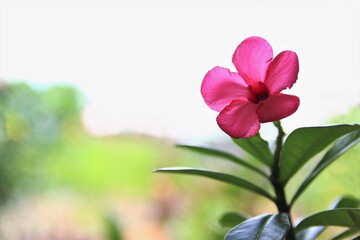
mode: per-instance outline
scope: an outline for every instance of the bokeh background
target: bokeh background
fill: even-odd
[[[203,77],[208,70],[217,65],[234,69],[231,60],[232,53],[240,42],[247,37],[256,35],[266,38],[273,47],[275,54],[288,49],[297,52],[300,62],[299,81],[287,92],[300,96],[301,102],[300,109],[282,122],[288,134],[296,127],[338,123],[360,123],[360,4],[357,0],[253,1],[181,1],[52,0],[42,1],[0,0],[0,107],[5,114],[7,134],[0,132],[0,239],[75,240],[153,239],[157,240],[198,239],[222,239],[226,230],[217,222],[223,212],[237,210],[253,215],[276,210],[272,204],[248,192],[203,178],[154,174],[152,170],[159,167],[176,166],[202,167],[241,175],[252,181],[259,180],[237,166],[175,148],[175,142],[199,143],[227,149],[239,155],[244,155],[217,126],[215,119],[217,114],[209,109],[202,100],[199,89]],[[359,145],[347,153],[318,178],[298,201],[293,213],[296,218],[327,207],[340,195],[351,195],[360,199]],[[270,124],[263,124],[262,134],[271,141],[274,132]],[[292,180],[288,190],[297,185],[311,165],[310,164]]]

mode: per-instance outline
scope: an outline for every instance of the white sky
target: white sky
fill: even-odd
[[[297,52],[300,62],[300,72],[298,81],[288,93],[299,95],[301,102],[300,108],[295,114],[283,121],[287,128],[320,124],[334,114],[346,112],[350,107],[359,106],[360,100],[360,0],[322,1],[318,0],[208,1],[84,1],[62,1],[0,0],[0,78],[9,81],[21,80],[42,86],[57,83],[69,83],[80,88],[88,99],[88,105],[84,114],[87,125],[96,133],[126,132],[135,131],[184,139],[199,136],[210,136],[222,134],[215,121],[216,113],[209,109],[202,100],[199,89],[203,77],[208,70],[217,65],[234,69],[230,59],[234,50],[243,39],[255,35],[265,37],[273,47],[275,55],[285,49]]]

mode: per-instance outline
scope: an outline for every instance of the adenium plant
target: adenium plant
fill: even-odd
[[[244,40],[236,49],[232,59],[238,73],[232,72],[228,69],[220,67],[215,67],[206,74],[201,87],[201,92],[204,99],[208,106],[212,109],[220,112],[217,118],[218,126],[225,132],[233,138],[239,138],[250,137],[254,135],[259,131],[261,123],[277,121],[286,117],[294,113],[297,109],[299,105],[299,97],[280,93],[286,88],[291,88],[296,81],[299,69],[298,57],[293,51],[285,51],[278,54],[273,60],[273,51],[271,46],[265,39],[258,37],[251,37]]]
[[[202,176],[237,186],[263,196],[276,205],[278,213],[266,213],[262,215],[250,218],[243,214],[237,212],[225,213],[220,220],[221,225],[233,227],[223,239],[228,240],[277,239],[300,240],[307,240],[316,239],[327,226],[337,226],[347,228],[340,235],[334,236],[333,240],[345,239],[350,236],[355,236],[360,233],[360,200],[350,197],[340,197],[331,209],[316,213],[305,217],[295,225],[291,213],[292,208],[296,201],[316,177],[327,167],[353,146],[360,141],[360,124],[345,124],[315,127],[303,127],[295,130],[287,136],[283,130],[280,120],[293,114],[300,104],[299,97],[281,93],[285,88],[291,88],[298,78],[299,66],[298,58],[295,52],[289,51],[280,52],[273,60],[273,50],[269,43],[261,37],[248,37],[236,49],[232,59],[237,72],[232,72],[228,69],[216,66],[205,74],[201,87],[201,93],[206,104],[212,109],[219,112],[217,122],[220,128],[231,137],[234,143],[262,163],[262,167],[257,167],[250,162],[232,154],[221,150],[193,145],[177,145],[180,147],[233,162],[267,179],[273,188],[272,192],[239,176],[230,175],[226,173],[194,168],[162,168],[154,171],[162,172],[195,175]],[[290,179],[309,161],[318,161],[314,168],[309,172],[290,199],[286,198],[285,188]],[[261,123],[272,122],[278,131],[275,143],[275,151],[270,150],[268,141],[262,138],[259,132]],[[320,160],[316,160],[312,157],[326,149]]]

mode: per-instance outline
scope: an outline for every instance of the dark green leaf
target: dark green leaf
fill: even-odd
[[[119,225],[116,220],[114,216],[110,215],[107,215],[105,218],[105,228],[106,240],[121,240],[123,239],[121,230]]]
[[[261,188],[254,184],[250,182],[240,178],[236,177],[235,176],[223,173],[211,171],[205,169],[191,168],[175,167],[173,168],[164,168],[153,170],[156,172],[164,172],[171,173],[184,174],[202,176],[213,179],[223,182],[238,186],[254,192],[259,194],[273,201],[274,201],[274,198],[267,192]]]
[[[331,209],[340,208],[357,208],[360,204],[360,200],[349,196],[345,196],[338,199],[333,203]],[[326,228],[322,226],[320,227],[311,227],[307,229],[296,234],[296,239],[299,240],[311,240],[316,239],[316,237],[320,235],[325,229]]]
[[[348,208],[340,208],[338,209],[334,209],[316,213],[304,219],[296,226],[295,231],[297,233],[307,228],[315,226],[335,226],[346,227],[352,229],[360,229],[360,209]]]
[[[349,229],[347,230],[342,233],[338,235],[331,239],[334,240],[339,240],[347,238],[348,240],[348,237],[355,237],[353,236],[360,233],[360,230],[353,229]],[[354,240],[359,238],[353,238]],[[360,235],[359,235],[356,237],[360,237]]]
[[[358,208],[360,205],[360,199],[357,199],[350,196],[345,196],[336,200],[332,207],[333,209],[338,208]]]
[[[179,147],[191,150],[195,152],[201,153],[206,155],[210,155],[210,156],[222,158],[230,161],[248,168],[266,177],[266,175],[264,172],[253,166],[246,161],[232,154],[219,150],[207,147],[190,145],[189,145],[180,144],[176,146]]]
[[[317,165],[304,181],[299,188],[295,194],[291,202],[291,206],[294,203],[301,194],[309,185],[319,174],[321,172],[328,166],[353,146],[357,143],[360,142],[360,130],[356,130],[348,134],[336,142],[332,148],[328,151]]]
[[[233,227],[243,222],[250,217],[242,213],[236,212],[229,212],[222,215],[223,216],[219,219],[219,223],[224,227]]]
[[[285,142],[284,147],[281,154],[280,163],[280,179],[284,185],[285,185],[292,176],[307,162],[315,155],[321,151],[330,144],[337,139],[349,133],[360,129],[360,125],[334,125],[336,126],[316,127],[309,127],[301,128],[297,129],[291,133]]]
[[[260,134],[258,134],[254,136],[249,138],[239,139],[234,139],[233,137],[233,141],[240,147],[258,160],[270,167],[272,167],[273,160],[273,156],[269,148],[269,146],[268,142],[261,138]]]
[[[238,225],[229,231],[225,237],[225,240],[257,240],[280,239],[284,239],[286,235],[290,228],[290,223],[288,214],[280,213],[281,214],[273,215],[269,214],[256,217],[249,219]]]

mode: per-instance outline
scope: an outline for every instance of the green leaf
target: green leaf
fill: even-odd
[[[249,218],[248,216],[242,213],[238,212],[230,212],[223,214],[221,218],[219,219],[219,223],[224,227],[233,227],[243,222]]]
[[[360,130],[356,130],[346,135],[336,142],[332,148],[328,151],[317,165],[304,181],[298,189],[294,195],[291,201],[291,205],[294,203],[301,194],[318,175],[328,166],[348,150],[353,146],[359,142],[360,142]]]
[[[187,149],[203,154],[221,158],[228,160],[237,164],[241,165],[258,173],[262,175],[263,176],[268,177],[265,173],[254,166],[250,164],[246,161],[232,154],[219,150],[207,147],[201,146],[188,145],[182,144],[180,144],[175,146]]]
[[[209,178],[234,185],[240,187],[244,188],[251,191],[259,194],[273,201],[274,201],[274,198],[267,192],[261,188],[254,184],[248,181],[241,178],[235,177],[235,176],[223,173],[211,171],[205,169],[191,168],[177,167],[173,167],[175,168],[163,168],[154,170],[154,172],[164,172],[171,173],[184,174],[201,176]]]
[[[288,214],[284,213],[274,215],[270,214],[263,215],[249,219],[230,230],[225,236],[225,240],[244,240],[242,239],[251,240],[257,240],[280,239],[284,239],[286,235],[290,228],[290,223]]]
[[[296,233],[296,240],[315,240],[325,229],[325,227],[311,227],[309,228],[304,230],[300,232]]]
[[[297,233],[307,228],[315,226],[335,226],[346,227],[352,229],[360,229],[360,209],[350,208],[340,208],[336,209],[320,212],[316,213],[304,219],[296,226],[295,231]]]
[[[122,232],[118,223],[117,222],[115,217],[111,215],[107,215],[105,218],[105,228],[106,240],[121,240],[123,239],[122,234]]]
[[[332,238],[332,240],[339,240],[347,238],[348,240],[348,237],[355,237],[353,236],[360,233],[360,230],[353,229],[349,229],[340,234]],[[359,238],[353,238],[353,240],[357,239]],[[357,237],[360,237],[360,235],[357,235]]]
[[[340,125],[321,127],[310,127],[300,128],[295,130],[289,135],[284,144],[280,159],[280,178],[281,182],[285,185],[292,176],[307,162],[315,155],[321,151],[330,144],[337,139],[349,133],[360,129],[360,125],[353,125],[343,124],[345,125]]]
[[[272,167],[273,160],[273,156],[269,148],[269,146],[268,142],[261,138],[260,134],[256,134],[255,136],[249,138],[239,139],[232,139],[237,145],[254,157],[258,160],[270,167]]]
[[[334,204],[333,209],[338,208],[358,208],[360,205],[360,199],[357,199],[350,196],[345,196],[336,200]]]
[[[345,196],[336,200],[332,205],[331,209],[342,208],[357,208],[360,204],[360,200],[349,196]],[[325,229],[326,228],[322,226],[320,227],[311,227],[303,231],[301,231],[296,234],[296,239],[299,240],[309,240],[316,239]]]

